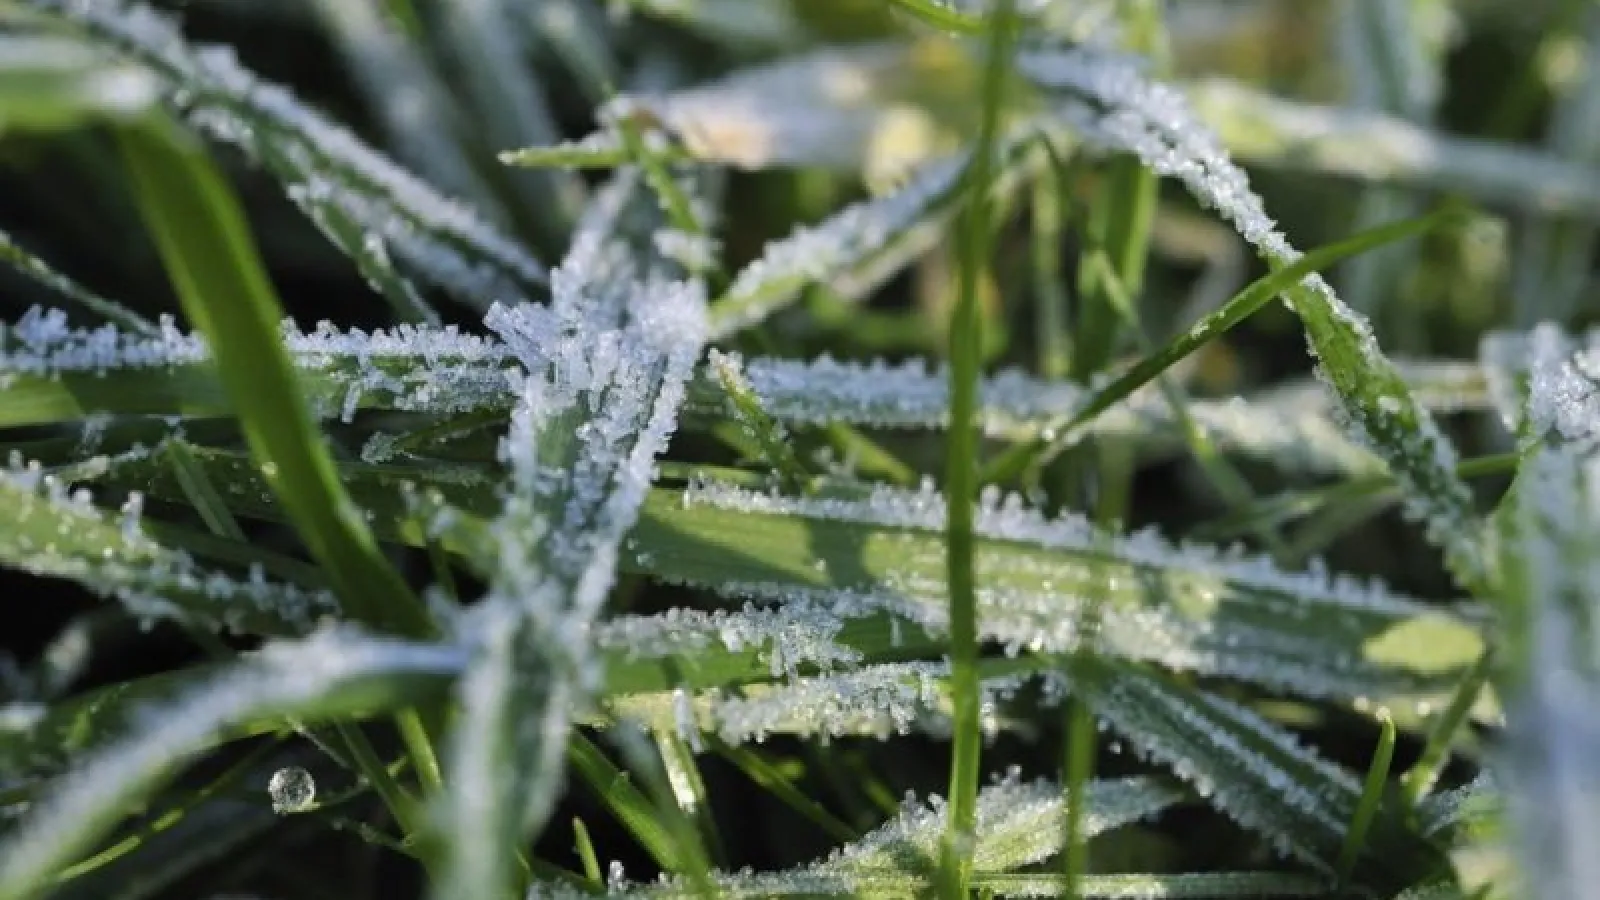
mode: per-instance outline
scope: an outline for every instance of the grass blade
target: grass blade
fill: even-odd
[[[239,414],[252,451],[313,555],[326,567],[343,608],[357,621],[411,636],[429,635],[434,627],[421,605],[384,558],[359,512],[340,484],[326,448],[298,394],[291,363],[276,332],[282,311],[231,193],[204,153],[162,121],[154,120],[118,132],[143,212],[186,312],[218,350],[219,374]]]
[[[1011,53],[1019,32],[1014,1],[1001,0],[992,12],[984,67],[980,128],[961,186],[966,201],[958,231],[959,281],[949,329],[951,425],[945,441],[946,537],[946,578],[948,587],[953,749],[950,774],[949,813],[940,856],[940,891],[947,900],[960,900],[968,895],[980,765],[981,739],[978,674],[977,608],[974,563],[974,505],[978,488],[979,452],[975,418],[981,362],[983,321],[977,296],[990,248],[991,212],[988,195],[1000,134],[1000,116],[1006,100]]]
[[[1030,441],[1018,445],[989,464],[984,480],[991,483],[1011,481],[1029,466],[1045,458],[1077,436],[1074,431],[1112,408],[1181,360],[1260,310],[1264,305],[1313,274],[1372,248],[1426,233],[1454,219],[1458,214],[1450,208],[1423,217],[1385,225],[1318,249],[1258,279],[1211,314],[1093,394],[1069,417],[1042,429]]]

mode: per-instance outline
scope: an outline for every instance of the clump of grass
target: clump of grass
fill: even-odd
[[[1511,273],[1560,297],[1509,304],[1561,315],[1594,278],[1593,104],[1581,81],[1509,87],[1500,117],[1517,121],[1530,92],[1554,91],[1548,146],[1457,139],[1432,129],[1448,91],[1441,4],[1356,2],[1330,15],[1342,39],[1321,69],[1352,73],[1350,109],[1270,96],[1242,81],[1185,82],[1198,47],[1219,33],[1256,41],[1269,16],[1208,3],[1209,26],[1155,3],[722,2],[587,4],[315,0],[272,27],[325,34],[401,163],[137,0],[0,0],[0,136],[77,146],[87,177],[126,188],[128,224],[148,233],[175,305],[82,284],[67,273],[118,251],[89,241],[80,260],[45,260],[2,231],[0,257],[45,298],[0,329],[0,553],[22,605],[74,587],[103,600],[42,647],[0,647],[0,900],[252,890],[394,896],[357,870],[381,859],[415,896],[498,899],[542,896],[1588,896],[1598,820],[1594,539],[1600,518],[1596,338],[1569,321],[1483,335],[1476,359],[1435,356],[1494,317],[1478,309],[1433,342],[1408,306],[1437,301],[1434,279],[1482,301]],[[296,326],[280,267],[319,256],[283,234],[322,239],[386,327]],[[1224,397],[1214,374],[1294,327],[1316,377]],[[1299,251],[1236,159],[1272,170],[1280,193],[1359,176],[1353,208],[1323,202],[1290,223],[1322,244]],[[237,188],[206,142],[239,150],[313,227],[299,228]],[[100,673],[98,658],[178,639],[180,658],[133,676]],[[1532,261],[1486,252],[1498,224],[1471,201],[1517,211]],[[1405,535],[1403,565],[1363,525]],[[1580,22],[1555,16],[1551,41],[1576,41]],[[794,854],[796,836],[833,852]]]

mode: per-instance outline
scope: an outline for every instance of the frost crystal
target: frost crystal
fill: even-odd
[[[796,296],[805,285],[841,274],[889,245],[953,194],[959,185],[965,159],[959,157],[927,163],[893,195],[852,205],[817,226],[800,228],[789,237],[766,245],[762,256],[742,270],[719,302],[713,337],[721,337],[758,322]]]
[[[941,797],[933,796],[922,802],[908,797],[898,816],[829,856],[786,871],[767,873],[709,873],[719,895],[736,898],[784,896],[860,896],[881,893],[914,895],[932,888],[932,861],[937,860],[948,807]],[[1014,769],[978,794],[976,816],[978,824],[974,863],[982,871],[1007,871],[1045,860],[1060,851],[1064,816],[1062,785],[1041,780],[1024,781]],[[1089,782],[1085,791],[1086,808],[1081,819],[1084,836],[1090,837],[1158,814],[1181,800],[1182,793],[1147,777]],[[675,900],[699,895],[693,882],[680,877],[634,886],[615,873],[607,882],[608,895]],[[527,895],[532,898],[576,898],[582,895],[554,885],[540,885]]]
[[[632,195],[616,188],[636,183],[627,175],[602,192],[578,230],[567,258],[551,276],[552,305],[492,308],[486,319],[523,366],[509,377],[518,398],[500,454],[509,471],[509,485],[483,557],[492,572],[488,596],[461,623],[464,636],[475,648],[475,661],[459,687],[463,715],[455,729],[450,784],[441,812],[462,838],[452,842],[447,881],[457,896],[498,896],[510,870],[512,846],[545,818],[556,797],[569,718],[599,682],[599,663],[592,655],[592,629],[614,578],[619,544],[636,519],[654,474],[655,459],[666,447],[708,330],[702,285],[670,279],[662,270],[640,270],[641,261],[615,233]],[[518,760],[509,784],[501,759]]]
[[[1600,331],[1591,331],[1580,337],[1569,337],[1556,326],[1546,322],[1525,333],[1497,332],[1486,335],[1480,346],[1480,357],[1494,403],[1506,427],[1524,441],[1533,443],[1549,435],[1568,441],[1593,443],[1600,435]]]
[[[98,594],[116,598],[142,619],[171,618],[215,628],[227,627],[249,632],[281,635],[307,632],[318,617],[337,611],[331,593],[268,581],[258,572],[243,580],[200,567],[186,553],[163,546],[146,536],[140,524],[141,499],[131,495],[118,520],[94,507],[86,490],[69,493],[65,484],[33,463],[25,467],[15,460],[0,470],[0,498],[13,525],[0,534],[0,560],[27,573],[73,579]]]

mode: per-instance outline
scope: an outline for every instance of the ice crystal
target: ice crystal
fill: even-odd
[[[1548,322],[1525,332],[1496,332],[1485,336],[1480,346],[1480,358],[1497,411],[1506,427],[1525,441],[1537,441],[1551,435],[1567,441],[1592,442],[1600,435],[1600,331],[1591,331],[1579,337],[1570,337]]]
[[[1135,745],[1140,754],[1169,766],[1211,804],[1240,823],[1269,837],[1277,851],[1291,854],[1321,869],[1329,866],[1362,791],[1351,774],[1302,747],[1289,732],[1239,705],[1212,695],[1176,688],[1165,681],[1129,666],[1072,684],[1073,693],[1083,693],[1097,714]]]
[[[878,891],[909,895],[930,888],[929,871],[937,857],[948,806],[936,795],[922,802],[908,797],[898,816],[829,856],[792,869],[768,873],[710,873],[720,896],[747,898],[779,896],[857,896]],[[974,860],[979,871],[1005,871],[1047,859],[1061,850],[1064,789],[1058,784],[1040,780],[1026,781],[1014,770],[978,793],[976,816],[978,824]],[[1084,836],[1091,837],[1155,815],[1179,801],[1182,794],[1151,779],[1130,778],[1089,782],[1084,793],[1086,807],[1081,818]],[[618,877],[608,880],[609,895],[665,900],[695,896],[695,883],[683,878],[664,878],[654,883],[632,884]],[[528,894],[528,898],[578,897],[553,885],[540,885]]]
[[[805,361],[761,357],[749,360],[742,369],[764,410],[781,422],[819,426],[841,421],[876,428],[940,428],[948,425],[948,374],[917,360],[899,363],[838,361],[828,357]],[[1357,474],[1371,472],[1381,464],[1368,450],[1352,443],[1316,403],[1308,407],[1304,402],[1256,403],[1237,398],[1219,401],[1194,401],[1186,408],[1192,421],[1221,447],[1298,471]],[[978,420],[987,435],[1014,438],[1036,434],[1082,409],[1092,397],[1092,389],[1070,382],[1042,380],[1017,370],[1005,370],[981,381]],[[1168,403],[1156,392],[1140,391],[1089,423],[1084,433],[1148,438],[1163,435],[1176,444],[1179,426]]]
[[[720,337],[756,323],[793,298],[805,285],[837,276],[886,247],[956,192],[965,160],[959,157],[927,163],[894,194],[852,205],[818,225],[800,228],[787,238],[767,244],[761,257],[739,272],[719,303],[713,337]]]
[[[659,270],[644,271],[626,242],[614,236],[630,195],[611,189],[592,205],[561,267],[551,273],[552,306],[493,307],[485,319],[523,366],[509,375],[518,398],[500,454],[510,481],[484,557],[492,568],[489,594],[463,624],[464,637],[475,645],[475,661],[459,687],[462,712],[453,743],[451,790],[442,808],[450,827],[466,837],[452,842],[446,882],[465,895],[497,895],[517,838],[541,823],[555,800],[569,718],[599,682],[598,661],[591,656],[592,629],[614,578],[619,544],[636,519],[654,474],[655,459],[666,447],[707,332],[703,286],[671,279]],[[499,761],[509,755],[519,761],[510,784]]]

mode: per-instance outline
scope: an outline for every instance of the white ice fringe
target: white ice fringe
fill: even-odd
[[[780,872],[710,873],[719,895],[732,898],[787,896],[858,896],[880,892],[911,894],[929,887],[929,870],[916,862],[937,860],[949,807],[936,795],[921,801],[908,795],[899,815],[857,840],[814,862]],[[1060,852],[1063,843],[1064,789],[1059,783],[1024,779],[1014,768],[978,793],[973,865],[981,871],[1010,871],[1041,862]],[[1181,800],[1182,793],[1151,778],[1089,781],[1084,792],[1085,806],[1080,820],[1085,838],[1155,816]],[[618,877],[608,884],[609,896],[672,900],[700,895],[689,879],[664,877],[653,883],[631,884]],[[551,883],[531,890],[527,900],[575,899],[584,895]]]
[[[1592,330],[1581,336],[1568,336],[1555,324],[1543,323],[1526,332],[1494,332],[1485,336],[1480,345],[1480,359],[1495,406],[1508,430],[1526,442],[1535,442],[1551,436],[1567,441],[1592,442],[1600,437],[1600,330]]]
[[[1450,670],[1405,669],[1383,661],[1374,640],[1409,632],[1451,642],[1464,655],[1479,643],[1470,624],[1371,582],[1329,575],[1319,567],[1307,573],[1286,573],[1266,559],[1199,545],[1173,545],[1152,529],[1131,535],[1110,534],[1077,514],[1049,520],[1017,499],[987,492],[975,512],[979,537],[1041,549],[1035,556],[993,548],[980,551],[979,628],[985,639],[1002,643],[1009,653],[1071,653],[1089,641],[1103,654],[1152,661],[1169,668],[1245,680],[1307,697],[1393,697],[1449,691]],[[805,578],[722,582],[684,575],[727,596],[781,604],[803,617],[821,612],[848,619],[889,613],[936,635],[948,628],[942,559],[945,499],[928,484],[919,492],[879,486],[863,497],[793,496],[754,492],[723,483],[697,481],[683,494],[686,508],[702,505],[764,517],[826,520],[885,529],[873,539],[889,542],[896,559],[823,587]],[[1082,628],[1084,612],[1093,606],[1098,627],[1091,633]]]

